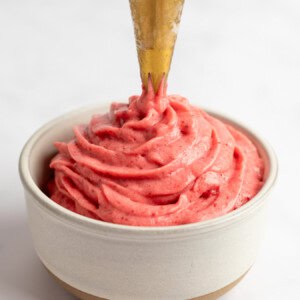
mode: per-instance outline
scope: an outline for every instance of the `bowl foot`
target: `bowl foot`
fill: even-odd
[[[50,271],[46,268],[47,270],[58,283],[67,291],[76,297],[81,300],[107,300],[107,299],[91,295],[87,293],[81,291],[71,286],[63,281],[57,277]],[[247,273],[248,271],[236,280],[228,285],[218,290],[208,294],[191,299],[192,300],[216,300],[236,286],[243,278]]]

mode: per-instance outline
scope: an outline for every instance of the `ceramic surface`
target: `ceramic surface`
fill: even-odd
[[[148,299],[175,300],[189,299],[205,295],[220,289],[235,281],[245,273],[254,263],[264,230],[266,203],[267,197],[275,181],[277,172],[277,164],[275,156],[270,146],[255,134],[232,120],[210,112],[214,115],[237,127],[248,135],[257,146],[266,165],[265,183],[258,195],[242,207],[224,216],[200,223],[177,226],[152,228],[117,225],[90,219],[67,210],[53,202],[40,189],[48,178],[48,164],[55,151],[52,143],[57,140],[66,140],[72,137],[72,125],[88,121],[93,113],[106,111],[108,107],[88,107],[69,113],[45,125],[32,136],[25,146],[20,158],[20,175],[24,186],[30,227],[36,252],[47,269],[63,282],[81,291],[94,296],[111,299]]]

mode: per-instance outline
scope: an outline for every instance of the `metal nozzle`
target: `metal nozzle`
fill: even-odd
[[[144,87],[147,88],[149,75],[150,75],[155,92],[157,92],[161,79],[165,74],[165,80],[167,80],[177,35],[178,28],[180,21],[184,0],[129,0],[130,4],[135,33],[141,79]]]

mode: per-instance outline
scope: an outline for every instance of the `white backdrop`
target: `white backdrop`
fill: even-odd
[[[18,156],[25,141],[40,125],[58,115],[83,105],[121,99],[140,92],[137,60],[128,2],[124,0],[0,0],[0,232],[0,299],[19,300],[49,300],[74,299],[54,283],[39,262],[33,248],[28,228],[21,184],[18,178],[17,167]],[[194,104],[211,108],[235,117],[259,131],[274,147],[279,158],[280,168],[278,183],[269,204],[269,227],[257,262],[243,281],[222,300],[259,300],[296,299],[300,292],[300,198],[298,192],[300,174],[299,143],[300,133],[300,2],[296,0],[200,0],[186,0],[181,26],[169,81],[169,92],[183,94]]]

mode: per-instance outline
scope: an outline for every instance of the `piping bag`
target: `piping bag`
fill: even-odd
[[[134,27],[136,41],[136,45],[140,70],[140,74],[143,86],[146,90],[150,79],[155,92],[156,94],[161,82],[164,81],[164,85],[166,85],[171,63],[181,17],[182,10],[184,4],[184,0],[129,0]]]

